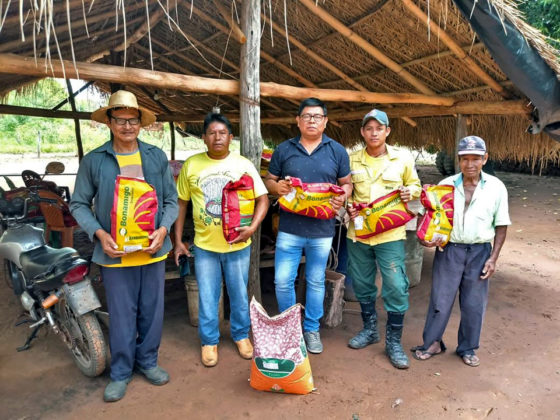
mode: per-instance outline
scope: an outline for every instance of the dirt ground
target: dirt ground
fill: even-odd
[[[103,390],[109,379],[108,372],[95,379],[85,378],[74,365],[61,342],[52,334],[42,333],[28,352],[19,353],[14,350],[25,341],[26,327],[14,327],[21,306],[2,280],[0,291],[0,384],[0,419],[117,418],[175,418],[362,419],[385,418],[405,419],[450,418],[473,419],[560,419],[560,274],[560,179],[517,174],[497,173],[509,189],[512,222],[496,273],[491,280],[490,296],[479,352],[482,364],[477,368],[467,367],[454,353],[460,313],[455,307],[444,338],[450,350],[428,362],[411,359],[411,368],[402,372],[393,368],[386,359],[382,342],[358,351],[347,348],[347,341],[361,326],[356,303],[347,303],[342,326],[322,332],[325,349],[322,355],[309,355],[317,391],[307,396],[283,395],[255,391],[249,385],[250,362],[239,358],[225,325],[219,352],[220,360],[217,366],[209,369],[201,366],[197,330],[189,324],[185,293],[180,280],[167,281],[165,320],[159,361],[170,373],[172,382],[162,387],[154,387],[137,374],[129,385],[126,397],[118,403],[105,404],[102,399]],[[422,284],[410,290],[410,309],[406,316],[403,343],[406,349],[419,344],[430,294],[432,250],[424,254]],[[434,168],[422,167],[420,172],[424,182],[435,182],[438,177]],[[264,295],[266,306],[274,311],[274,297],[269,293]],[[386,318],[379,300],[378,307],[382,326]]]

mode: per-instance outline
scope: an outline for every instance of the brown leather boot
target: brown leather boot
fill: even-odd
[[[212,367],[216,365],[218,361],[218,354],[217,345],[203,345],[201,349],[201,359],[204,366],[208,367]]]
[[[240,356],[245,359],[252,359],[253,355],[253,347],[249,339],[247,338],[240,340],[235,342],[237,346]]]

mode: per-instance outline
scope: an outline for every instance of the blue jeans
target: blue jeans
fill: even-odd
[[[230,302],[230,321],[231,335],[234,341],[238,341],[247,338],[250,326],[249,311],[247,289],[250,258],[250,246],[238,251],[226,253],[218,253],[205,250],[195,246],[194,253],[195,273],[199,291],[199,322],[198,331],[202,345],[217,345],[220,337],[218,311],[218,307],[222,284],[222,272],[223,272]]]
[[[332,237],[320,238],[308,238],[279,231],[276,243],[275,266],[275,291],[280,313],[296,303],[294,284],[303,250],[305,253],[306,261],[305,269],[306,291],[305,314],[303,326],[305,332],[312,331],[319,331],[319,322],[323,314],[323,305],[325,290],[325,271],[332,242]]]

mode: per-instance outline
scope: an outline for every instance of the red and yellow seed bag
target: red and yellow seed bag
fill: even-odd
[[[366,239],[374,236],[386,231],[402,226],[415,217],[415,215],[400,198],[399,190],[395,190],[390,193],[377,199],[369,204],[363,203],[353,203],[353,207],[360,212],[353,221],[354,222],[355,234],[357,238]]]
[[[146,248],[150,245],[150,241],[148,237],[155,229],[155,218],[157,214],[158,204],[157,196],[153,187],[145,181],[138,178],[126,177],[118,175],[116,182],[113,205],[111,212],[111,234],[120,251],[131,252]]]
[[[336,196],[343,195],[344,191],[340,186],[328,183],[303,183],[299,178],[291,177],[290,180],[293,188],[290,193],[282,196],[277,200],[282,210],[318,219],[331,219],[335,217],[336,213],[333,209],[329,199]]]
[[[222,193],[222,228],[225,240],[229,243],[236,239],[240,234],[234,229],[238,227],[250,226],[253,218],[255,205],[254,183],[252,177],[245,173],[239,180],[228,182],[224,187]]]
[[[454,200],[454,186],[450,185],[433,185],[427,184],[423,186],[420,198],[421,204],[425,207],[426,211],[421,220],[417,230],[417,237],[421,240],[432,242],[438,239],[442,240],[442,246],[449,242],[451,233],[453,226]]]

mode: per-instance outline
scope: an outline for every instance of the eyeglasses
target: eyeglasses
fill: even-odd
[[[323,121],[325,117],[325,115],[319,114],[303,114],[299,117],[305,122],[309,122],[313,119],[314,122],[319,123]]]
[[[122,118],[110,117],[115,121],[116,125],[123,126],[127,124],[125,123],[129,123],[131,126],[135,126],[139,125],[141,121],[140,118],[132,118],[126,119]]]

